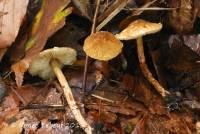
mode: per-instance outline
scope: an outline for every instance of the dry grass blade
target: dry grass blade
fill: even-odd
[[[131,16],[136,16],[140,15],[143,11],[144,10],[135,10],[137,11],[133,11]],[[150,2],[149,2],[141,7],[142,8],[147,8],[148,7],[157,1],[158,0],[154,0]]]
[[[88,63],[89,58],[87,54],[86,56],[84,68],[83,80],[82,89],[83,93],[85,91],[87,78]],[[96,25],[97,15],[99,11],[100,1],[100,0],[97,1],[97,6],[96,6],[94,15],[93,20],[93,22],[91,30],[91,34],[95,33],[96,31]]]
[[[99,22],[101,23],[97,26],[96,30],[98,31],[103,27],[113,18],[126,6],[127,0],[120,0],[115,3],[109,8],[100,16],[98,18],[98,22]]]
[[[131,10],[141,11],[150,10],[154,10],[159,11],[162,10],[160,11],[167,10],[176,10],[178,8],[170,8],[156,7],[152,7],[144,8],[146,7],[142,8],[132,8],[127,10]]]

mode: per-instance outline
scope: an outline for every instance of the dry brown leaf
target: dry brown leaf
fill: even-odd
[[[97,110],[102,109],[105,111],[115,113],[119,113],[123,115],[135,116],[138,112],[143,112],[146,110],[144,106],[141,104],[128,98],[126,98],[127,96],[122,93],[118,92],[115,91],[114,88],[107,86],[105,86],[105,87],[100,90],[102,91],[96,91],[92,94],[98,96],[105,99],[104,101],[101,101],[100,105],[99,102],[100,99],[93,96],[93,98],[87,98],[85,105],[88,109],[95,109]],[[116,89],[120,90],[119,88]],[[113,102],[113,103],[111,102],[112,100]]]
[[[41,97],[39,96],[43,96],[42,95],[41,91],[45,91],[45,88],[41,86],[37,87],[38,86],[28,85],[24,85],[24,86],[17,88],[16,91],[23,99],[26,103],[29,103],[34,100],[36,101],[36,100]],[[18,96],[13,92],[9,93],[14,97],[15,100],[19,102],[23,100],[20,100]]]
[[[188,32],[192,31],[194,23],[196,19],[197,11],[196,13],[195,9],[193,5],[194,5],[194,1],[192,0],[169,0],[169,6],[172,8],[179,8],[176,10],[172,10],[174,11],[169,12],[169,21],[171,25],[171,27],[173,27],[176,32],[180,34],[185,33],[190,33]]]
[[[12,109],[17,107],[17,103],[16,105],[15,101],[12,96],[8,96],[6,97],[5,98],[5,99],[3,103],[2,102],[2,106],[3,108],[9,110],[7,109]]]
[[[25,15],[28,3],[28,0],[22,0],[18,1],[14,0],[3,0],[1,1],[0,2],[0,12],[5,13],[1,16],[0,17],[0,33],[1,31],[0,38],[0,48],[5,48],[11,45],[14,41],[18,33],[21,23],[23,20],[24,15]]]
[[[45,119],[41,121],[42,128],[41,126],[41,128],[37,130],[36,134],[52,134],[52,126],[50,122],[47,120]]]
[[[20,134],[22,132],[25,119],[23,119],[25,118],[21,119],[13,123],[9,124],[4,124],[4,129],[3,127],[0,131],[0,134]]]
[[[7,50],[7,48],[4,48],[0,49],[0,61],[2,59]]]
[[[164,104],[164,103],[161,97],[160,96],[152,98],[151,102],[149,106],[149,110],[151,114],[166,115],[167,115],[168,111],[166,110],[168,110]]]
[[[52,21],[55,16],[55,15],[59,9],[63,7],[68,5],[70,1],[68,0],[52,0],[50,1],[46,0],[42,10],[42,16],[39,23],[38,22],[37,26],[33,26],[32,33],[31,37],[30,37],[29,41],[32,40],[33,42],[31,47],[27,50],[24,58],[13,65],[12,66],[12,70],[13,70],[15,74],[15,78],[17,86],[21,86],[23,81],[23,76],[24,74],[27,70],[32,59],[42,50],[45,45],[48,38],[59,29],[63,27],[65,23],[65,19],[62,19],[56,23],[53,23]]]
[[[50,88],[52,89],[48,89],[50,90],[46,97],[45,101],[42,103],[49,105],[62,105],[61,97],[61,93],[58,93],[56,90],[56,88]]]
[[[88,1],[90,0],[72,0],[73,3],[76,7],[81,13],[82,15],[90,19],[92,19],[90,17],[90,13],[88,12],[92,9],[89,9],[90,2]]]
[[[145,114],[143,118],[139,121],[135,127],[135,128],[131,134],[145,134],[145,125],[146,121],[148,118],[148,114]]]
[[[110,73],[109,67],[109,63],[105,61],[95,61],[95,64],[94,64],[97,69],[98,70],[104,75],[107,77],[109,77],[109,71]]]
[[[186,115],[181,117],[180,117],[175,114],[171,114],[170,119],[165,122],[165,129],[166,127],[169,131],[169,133],[186,134],[192,134],[189,124],[191,125],[192,123],[193,125],[192,121],[193,120],[188,118],[191,118]],[[188,121],[190,122],[187,122]]]
[[[0,122],[1,122],[5,119],[11,117],[19,112],[18,105],[17,103],[16,105],[16,102],[12,96],[9,96],[5,97],[5,99],[2,103],[2,111],[0,111]]]
[[[123,77],[123,85],[128,92],[133,95],[134,95],[135,99],[136,99],[142,102],[146,105],[149,105],[150,101],[151,102],[153,95],[151,91],[150,90],[151,88],[148,83],[141,74],[143,73],[141,73],[136,75],[125,74]]]
[[[22,0],[18,1],[14,0],[1,0],[0,3],[0,61],[7,50],[6,48],[12,44],[14,42],[19,30],[21,24],[25,15],[28,3],[28,0]]]

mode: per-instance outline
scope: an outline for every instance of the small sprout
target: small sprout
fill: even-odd
[[[56,76],[62,87],[64,92],[64,95],[71,110],[75,118],[79,124],[84,130],[87,134],[92,134],[92,130],[91,126],[87,123],[81,114],[81,113],[74,99],[72,92],[64,75],[62,72],[61,68],[65,65],[72,65],[76,60],[76,52],[74,49],[65,47],[61,48],[55,47],[51,49],[48,49],[42,52],[34,59],[30,65],[29,72],[32,75],[38,75],[42,78],[46,80]]]
[[[100,60],[107,61],[115,57],[121,52],[123,45],[118,39],[116,39],[114,35],[108,32],[102,31],[101,32],[97,32],[89,36],[85,39],[84,46],[83,48],[86,54],[92,58]]]
[[[140,67],[144,75],[147,79],[154,87],[164,98],[169,92],[165,90],[153,76],[151,72],[149,70],[146,64],[146,60],[145,60],[143,44],[142,36],[144,36],[148,34],[152,34],[157,32],[161,30],[162,28],[162,24],[160,23],[154,23],[148,22],[144,20],[139,19],[129,24],[127,28],[126,28],[120,33],[115,35],[116,38],[120,40],[127,40],[136,39],[137,43],[137,50],[138,58],[140,63]]]

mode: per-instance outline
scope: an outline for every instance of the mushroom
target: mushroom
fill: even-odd
[[[115,57],[121,52],[123,45],[119,40],[115,38],[115,37],[112,33],[103,31],[99,31],[101,32],[97,32],[93,34],[92,34],[85,39],[83,49],[88,56],[95,59],[103,61],[107,61]]]
[[[161,95],[164,97],[167,95],[165,94],[169,94],[169,92],[165,90],[153,76],[151,72],[149,70],[146,64],[144,52],[142,36],[155,33],[161,30],[162,28],[162,24],[160,23],[153,23],[140,19],[131,23],[121,32],[120,33],[115,35],[116,38],[120,40],[127,40],[136,39],[137,43],[137,50],[138,58],[140,63],[140,67],[144,75],[147,79]]]
[[[92,134],[92,129],[88,123],[85,120],[81,114],[81,113],[74,99],[72,92],[64,75],[62,72],[61,68],[65,65],[72,65],[76,60],[76,55],[77,55],[75,50],[71,48],[63,47],[62,48],[54,47],[55,48],[45,50],[38,55],[31,63],[28,71],[29,71],[30,74],[34,76],[38,75],[42,78],[46,80],[56,76],[61,85],[61,86],[63,89],[64,95],[73,114],[75,118],[79,124],[84,130],[87,134]]]

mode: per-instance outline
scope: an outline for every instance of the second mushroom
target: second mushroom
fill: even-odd
[[[75,118],[81,127],[87,134],[92,134],[92,129],[88,123],[85,120],[81,114],[81,113],[76,103],[71,90],[65,77],[61,69],[64,65],[72,65],[76,60],[76,55],[77,55],[75,50],[71,48],[63,47],[62,48],[54,47],[55,48],[45,50],[38,55],[31,63],[29,69],[29,73],[34,76],[38,75],[42,78],[46,80],[47,80],[55,76],[56,76],[62,87],[64,95],[66,99],[70,109],[72,112]]]
[[[136,39],[137,43],[137,50],[138,58],[140,63],[140,67],[144,75],[147,79],[154,87],[164,98],[169,92],[165,90],[153,76],[151,72],[149,70],[146,63],[144,52],[142,36],[155,33],[161,30],[162,28],[162,24],[160,23],[153,23],[140,19],[129,24],[128,27],[124,29],[121,33],[115,35],[116,38],[120,40],[127,40]]]

